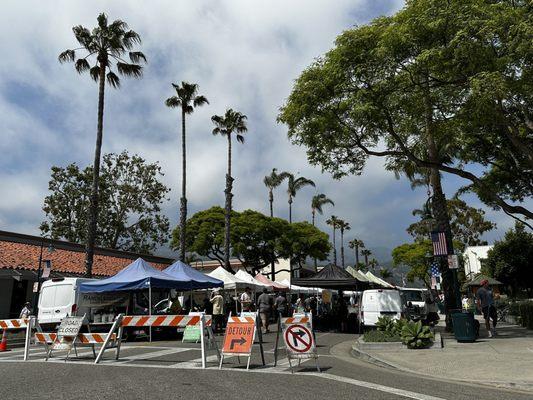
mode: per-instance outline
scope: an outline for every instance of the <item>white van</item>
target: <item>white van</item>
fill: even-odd
[[[402,297],[404,307],[406,308],[406,313],[410,319],[417,321],[426,319],[429,311],[427,301],[429,294],[428,289],[412,288],[400,288],[400,292]]]
[[[359,320],[363,326],[375,326],[379,317],[383,316],[387,316],[393,319],[400,319],[403,315],[403,306],[400,291],[393,289],[373,289],[371,290],[365,290],[361,297],[361,304],[359,314]]]
[[[88,309],[78,309],[80,296],[79,286],[82,282],[93,281],[95,279],[83,278],[56,278],[46,281],[42,284],[38,304],[38,320],[40,325],[59,324],[65,316],[82,315],[88,312]]]

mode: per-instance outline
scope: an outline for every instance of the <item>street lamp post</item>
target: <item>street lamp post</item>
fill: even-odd
[[[38,313],[37,312],[38,299],[41,287],[41,280],[43,271],[42,270],[43,255],[44,243],[44,237],[41,237],[40,248],[40,252],[38,264],[37,279],[37,290],[38,291],[34,292],[33,301],[32,307],[34,311],[34,313]],[[53,253],[55,250],[51,243],[50,243],[47,249],[48,253]]]

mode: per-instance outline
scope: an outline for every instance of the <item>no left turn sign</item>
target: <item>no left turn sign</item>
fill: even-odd
[[[284,339],[286,344],[290,350],[299,353],[306,353],[312,348],[313,344],[313,338],[312,334],[309,329],[302,325],[292,325],[287,328],[285,332]]]

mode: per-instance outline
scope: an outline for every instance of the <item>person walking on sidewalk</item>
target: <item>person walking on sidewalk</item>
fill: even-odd
[[[210,301],[213,306],[213,312],[214,332],[222,332],[223,328],[224,320],[224,298],[220,293],[220,289],[215,289],[212,293]]]
[[[20,313],[19,317],[20,319],[24,319],[29,318],[29,317],[32,313],[31,304],[30,302],[26,302]]]
[[[489,288],[488,280],[484,278],[481,282],[481,287],[477,291],[476,295],[477,303],[477,307],[483,314],[484,319],[489,338],[496,335],[497,315],[496,308],[494,304],[494,295],[492,289]],[[493,327],[491,330],[490,324],[490,320],[492,320]]]
[[[246,312],[252,311],[251,310],[252,301],[251,294],[251,289],[248,287],[246,287],[244,292],[241,294],[240,299],[241,307],[241,311]]]
[[[267,288],[263,288],[263,292],[258,298],[257,303],[260,317],[262,322],[262,326],[265,333],[269,333],[269,324],[270,312],[272,305],[272,299],[267,292]]]
[[[278,295],[275,300],[274,305],[277,312],[277,313],[281,315],[281,317],[288,317],[288,304],[287,300],[285,296],[282,292],[279,292]]]

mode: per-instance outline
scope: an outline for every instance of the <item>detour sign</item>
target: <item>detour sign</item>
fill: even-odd
[[[254,339],[255,323],[233,322],[230,320],[227,325],[225,335],[223,349],[223,353],[231,353],[246,354],[251,353],[251,350]]]

